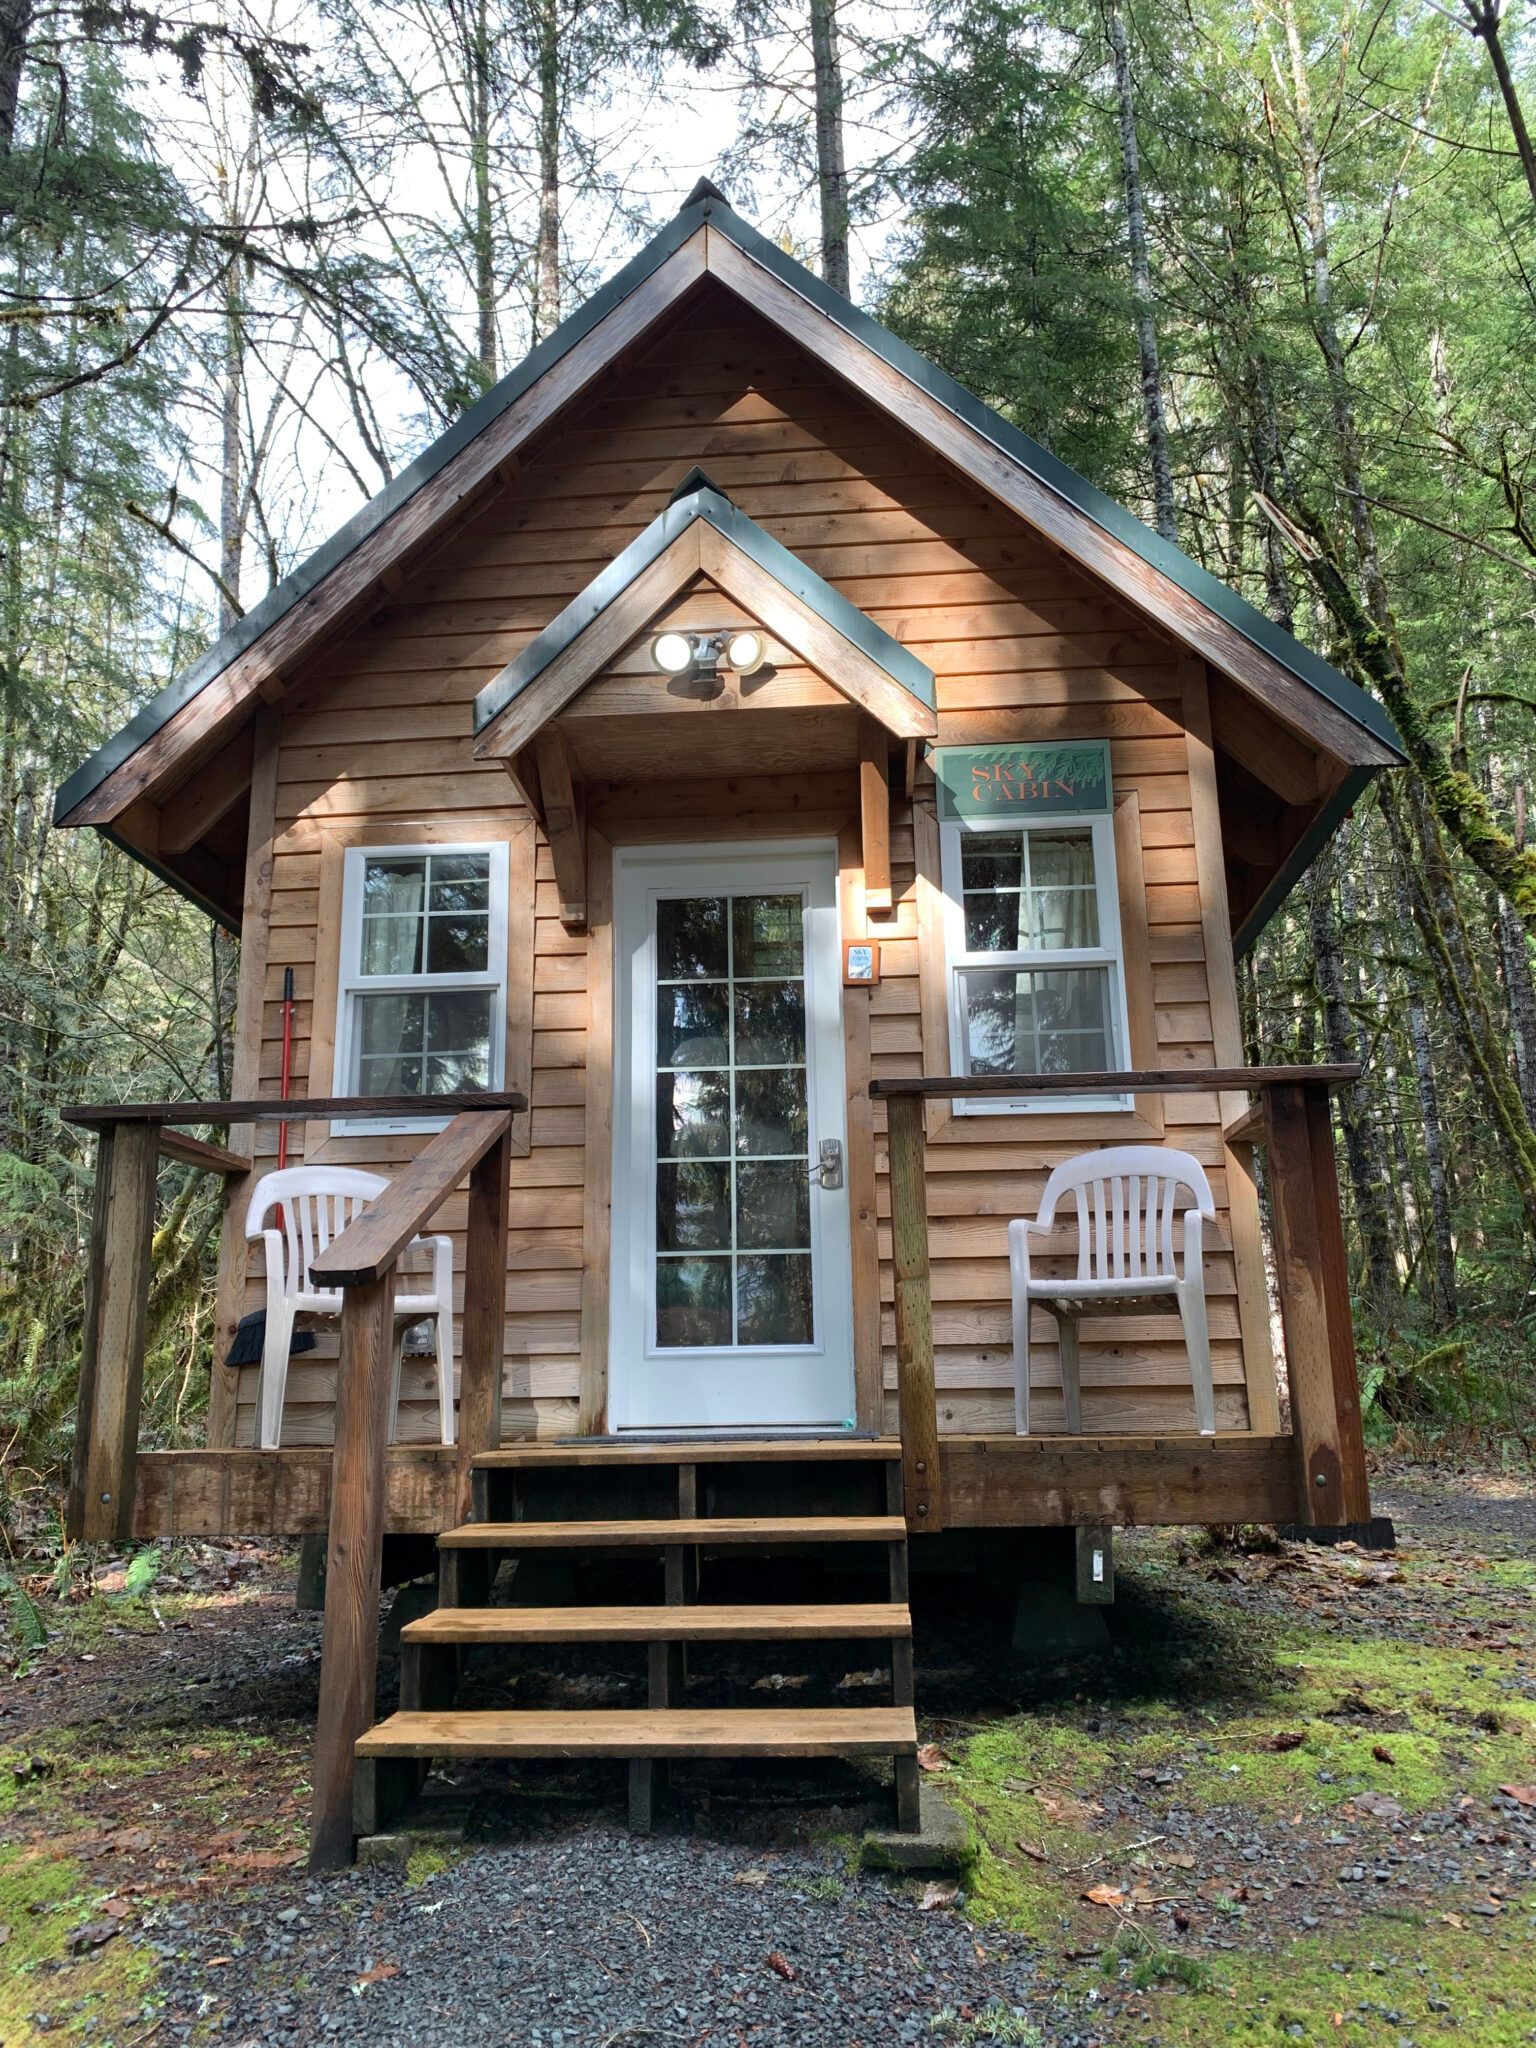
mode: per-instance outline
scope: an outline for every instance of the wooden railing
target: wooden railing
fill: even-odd
[[[311,1867],[328,1869],[352,1860],[352,1746],[373,1719],[377,1673],[378,1605],[385,1512],[385,1469],[397,1328],[395,1270],[400,1254],[467,1174],[470,1181],[457,1441],[458,1513],[467,1514],[472,1459],[500,1442],[512,1116],[527,1106],[521,1093],[474,1093],[431,1098],[350,1098],[88,1105],[63,1112],[67,1122],[99,1132],[98,1168],[68,1525],[75,1537],[121,1540],[131,1534],[157,1160],[160,1154],[228,1175],[252,1172],[253,1161],[173,1130],[182,1124],[441,1114],[452,1118],[312,1265],[314,1284],[343,1290],[332,1462],[321,1680],[313,1784]]]
[[[1359,1078],[1358,1065],[1040,1075],[904,1077],[873,1081],[869,1095],[887,1103],[900,1432],[907,1519],[913,1529],[934,1530],[944,1527],[943,1479],[938,1435],[924,1155],[925,1099],[1255,1091],[1260,1102],[1223,1132],[1229,1143],[1268,1143],[1269,1191],[1298,1473],[1298,1521],[1317,1528],[1351,1528],[1368,1520],[1369,1504],[1346,1257],[1329,1111],[1329,1094]]]

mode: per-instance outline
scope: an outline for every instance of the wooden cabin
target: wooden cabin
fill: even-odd
[[[761,1513],[763,1473],[846,1472],[858,1510],[904,1529],[1252,1520],[1354,1528],[1369,1518],[1324,1070],[1245,1071],[1234,965],[1398,741],[1374,700],[756,233],[707,182],[639,255],[67,782],[57,820],[102,831],[242,937],[232,1105],[84,1105],[104,1145],[72,1515],[83,1533],[319,1532],[351,1541],[445,1532],[523,1474],[515,1515],[575,1513],[581,1473],[664,1474],[673,1519]],[[1053,1324],[1036,1315],[1029,1436],[1016,1434],[1008,1221],[1036,1215],[1046,1173],[1069,1155],[1130,1142],[1193,1153],[1215,1195],[1204,1251],[1217,1435],[1198,1437],[1181,1325],[1163,1302],[1082,1323],[1080,1430],[1067,1430]],[[392,1189],[325,1257],[356,1290],[289,1369],[279,1449],[256,1450],[257,1368],[220,1362],[265,1285],[244,1212],[286,1129],[287,1161],[375,1168]],[[135,1351],[157,1148],[227,1176],[206,1450],[139,1451]],[[431,1360],[407,1356],[390,1446],[379,1378],[392,1262],[426,1221],[454,1239],[462,1386],[457,1446],[443,1448]],[[1253,1148],[1266,1143],[1292,1412],[1282,1431]],[[346,1750],[372,1713],[356,1675],[321,1736]],[[340,1608],[327,1662],[368,1657]],[[288,1103],[278,1103],[290,973]],[[228,1126],[222,1146],[183,1133],[198,1121]],[[1073,1255],[1065,1223],[1043,1249]]]

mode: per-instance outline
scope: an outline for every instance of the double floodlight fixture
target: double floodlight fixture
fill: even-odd
[[[652,658],[658,670],[675,677],[694,675],[704,678],[714,677],[721,666],[740,676],[752,675],[765,664],[766,651],[762,635],[752,630],[719,629],[708,631],[667,631],[657,635],[652,644]]]

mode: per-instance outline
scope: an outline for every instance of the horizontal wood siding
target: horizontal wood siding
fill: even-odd
[[[569,425],[547,437],[521,474],[478,510],[355,631],[294,679],[282,707],[271,929],[261,1047],[262,1087],[276,1092],[283,968],[297,984],[294,1091],[330,1091],[329,1019],[315,1017],[315,990],[334,978],[321,953],[338,935],[320,928],[328,846],[340,834],[433,825],[446,837],[512,835],[528,818],[503,767],[470,758],[471,704],[476,692],[664,506],[677,481],[696,463],[743,509],[930,665],[938,679],[942,744],[1050,734],[1111,740],[1116,790],[1137,797],[1145,879],[1148,1001],[1156,1036],[1144,1064],[1201,1066],[1213,1060],[1213,1029],[1179,660],[1171,644],[716,288]],[[531,1112],[512,1180],[505,1383],[506,1434],[563,1434],[576,1425],[580,1380],[589,940],[563,928],[548,847],[538,838],[532,931]],[[1083,1145],[1072,1118],[958,1121],[929,1145],[935,1323],[941,1427],[954,1433],[1011,1428],[1006,1219],[1035,1209],[1048,1165]],[[1176,1320],[1139,1315],[1084,1325],[1084,1427],[1147,1433],[1189,1427],[1192,1413]],[[898,806],[891,839],[896,914],[869,927],[881,939],[883,979],[867,1000],[873,1073],[919,1072],[925,1059],[914,831],[910,809]],[[1210,1167],[1222,1207],[1209,1268],[1219,1423],[1231,1429],[1249,1420],[1217,1101],[1183,1096],[1169,1101],[1165,1133]],[[829,759],[820,797],[804,773],[742,775],[712,796],[722,838],[757,831],[777,814],[815,817],[829,835],[858,815],[848,761]],[[712,806],[701,785],[593,789],[590,815],[612,839],[651,836]],[[319,1348],[291,1365],[284,1441],[315,1445],[330,1439],[336,1334],[321,1326]],[[603,742],[654,686],[641,649],[620,657],[574,714],[603,715]],[[842,731],[824,680],[786,663],[762,702],[780,718],[818,714]],[[427,1442],[437,1430],[430,1359],[406,1361],[399,1438]],[[414,1140],[327,1141],[332,1154],[390,1171]],[[895,1380],[884,1179],[879,1194],[884,1380]],[[1039,1427],[1052,1429],[1060,1412],[1053,1350],[1037,1370]],[[256,1371],[240,1374],[236,1442],[251,1442]],[[442,1210],[462,1285],[464,1195]],[[257,1131],[258,1163],[275,1164],[275,1126]],[[258,1254],[246,1305],[262,1301]],[[929,1044],[929,1071],[949,1052]]]

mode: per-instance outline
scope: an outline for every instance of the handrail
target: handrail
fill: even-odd
[[[316,1286],[327,1288],[357,1287],[382,1278],[452,1190],[510,1128],[511,1112],[505,1110],[461,1112],[446,1128],[435,1134],[419,1153],[312,1262],[309,1275]]]
[[[875,1079],[868,1084],[870,1098],[966,1096],[970,1097],[1060,1094],[1079,1095],[1110,1093],[1185,1093],[1247,1089],[1262,1091],[1302,1085],[1338,1089],[1360,1080],[1363,1070],[1359,1063],[1329,1065],[1277,1066],[993,1075],[905,1076]]]
[[[127,1123],[182,1125],[201,1123],[239,1124],[263,1121],[288,1122],[327,1118],[435,1117],[453,1116],[466,1111],[506,1111],[516,1115],[529,1107],[526,1096],[516,1091],[467,1091],[433,1096],[356,1096],[313,1098],[258,1098],[241,1100],[79,1104],[60,1111],[63,1122],[88,1128]]]

